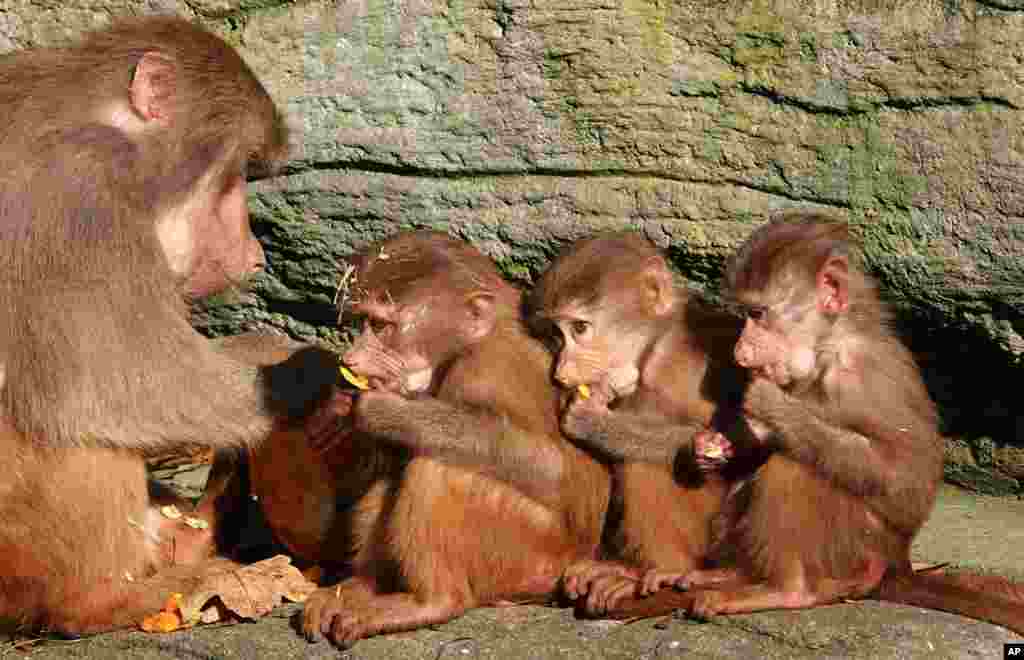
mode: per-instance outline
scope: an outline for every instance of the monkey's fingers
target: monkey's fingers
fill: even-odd
[[[308,417],[305,423],[305,431],[308,443],[315,452],[322,453],[330,451],[348,439],[352,432],[351,415],[353,404],[352,394],[340,391],[336,391],[328,401]]]
[[[674,587],[677,581],[685,577],[686,574],[679,571],[664,571],[655,569],[651,569],[646,572],[643,577],[638,592],[640,596],[645,597],[650,595],[666,587]]]
[[[316,454],[325,454],[336,450],[348,444],[354,431],[350,424],[345,420],[341,420],[325,426],[316,433],[311,435],[307,430],[307,440],[310,447]]]
[[[698,469],[705,471],[713,471],[719,469],[735,456],[735,449],[731,442],[722,434],[709,429],[696,434],[693,439],[694,456]]]
[[[638,596],[641,583],[636,578],[617,575],[609,575],[596,580],[592,585],[589,591],[585,607],[586,612],[594,616],[602,616],[615,609],[622,600],[629,598],[634,598]]]
[[[688,613],[689,618],[698,621],[707,622],[713,621],[714,617],[723,611],[727,599],[725,593],[711,589],[706,589],[694,593],[694,601]]]
[[[637,569],[616,562],[606,561],[580,560],[574,563],[567,568],[562,577],[562,588],[565,595],[572,600],[576,600],[590,593],[594,583],[599,580],[613,576],[624,577],[629,577],[635,580],[639,580],[639,573]]]

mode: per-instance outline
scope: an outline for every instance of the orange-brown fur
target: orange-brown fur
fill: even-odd
[[[383,496],[396,485],[409,454],[401,447],[386,445],[364,434],[346,434],[343,440],[323,452],[311,445],[308,410],[295,410],[290,422],[285,419],[258,445],[247,448],[243,457],[229,450],[218,453],[203,499],[196,509],[218,529],[218,549],[229,556],[244,552],[239,535],[247,522],[249,498],[253,496],[273,536],[294,558],[330,569],[343,568],[370,539],[366,537],[384,506]],[[323,393],[325,386],[337,379],[337,360],[327,351],[277,336],[246,334],[216,340],[218,350],[240,362],[273,369],[299,379]]]
[[[550,356],[526,334],[519,316],[520,293],[501,278],[492,262],[468,245],[434,232],[405,233],[370,248],[356,260],[351,309],[367,318],[363,332],[343,359],[353,370],[369,377],[372,389],[359,395],[353,414],[354,433],[367,435],[375,442],[407,447],[414,454],[398,480],[381,485],[353,531],[356,549],[352,578],[318,591],[306,603],[303,628],[308,636],[324,635],[343,646],[367,636],[446,621],[473,607],[515,600],[544,601],[554,596],[561,572],[572,561],[596,554],[608,499],[608,476],[604,467],[563,439],[558,429],[557,398],[549,382]],[[411,377],[424,363],[430,366],[428,382]]]
[[[596,614],[637,593],[646,569],[690,571],[704,566],[712,545],[711,522],[721,509],[729,479],[696,473],[691,438],[712,426],[733,431],[746,378],[732,363],[731,350],[740,329],[737,319],[702,303],[676,281],[660,252],[647,240],[635,234],[615,234],[581,241],[559,258],[540,279],[531,299],[530,314],[537,331],[561,344],[567,337],[554,327],[562,316],[594,325],[594,338],[577,350],[561,345],[555,377],[568,390],[582,384],[600,386],[633,367],[636,371],[632,391],[615,393],[607,409],[593,409],[576,416],[570,403],[562,426],[570,436],[615,461],[615,508],[620,517],[609,530],[607,554],[622,562],[581,562],[568,570],[565,582],[571,598],[588,594],[587,609]],[[640,337],[634,365],[613,365],[611,357],[624,352],[618,348],[626,331]]]
[[[930,514],[942,472],[942,444],[937,432],[937,416],[912,356],[894,335],[872,281],[859,269],[845,225],[814,214],[794,212],[757,230],[737,254],[726,277],[730,296],[748,310],[748,319],[734,351],[738,362],[754,375],[743,406],[774,453],[746,485],[729,500],[725,545],[732,548],[739,571],[732,581],[714,588],[699,571],[674,581],[690,593],[662,591],[648,602],[616,615],[653,614],[682,606],[698,617],[779,608],[800,608],[868,595],[955,612],[988,620],[1024,633],[1024,589],[1001,578],[912,572],[909,554],[911,542]]]

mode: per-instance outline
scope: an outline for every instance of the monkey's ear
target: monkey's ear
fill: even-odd
[[[642,268],[642,294],[644,298],[644,303],[654,316],[663,316],[671,311],[675,303],[675,288],[671,273],[661,257],[650,257],[644,264]]]
[[[838,314],[845,313],[849,305],[849,289],[848,285],[849,271],[849,265],[846,256],[834,255],[828,258],[819,270],[817,277],[818,300],[821,311],[830,314]]]
[[[495,300],[493,294],[484,292],[476,292],[465,298],[465,306],[466,314],[464,324],[466,337],[471,341],[477,341],[491,332],[495,324]]]
[[[170,118],[172,101],[176,85],[176,65],[169,57],[157,52],[147,52],[140,59],[133,74],[130,91],[131,102],[135,111],[147,121],[168,122]]]

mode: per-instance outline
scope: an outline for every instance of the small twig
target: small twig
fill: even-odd
[[[341,322],[343,311],[347,304],[350,298],[350,281],[355,271],[355,265],[349,264],[341,277],[334,296],[333,303],[338,311],[338,322]]]

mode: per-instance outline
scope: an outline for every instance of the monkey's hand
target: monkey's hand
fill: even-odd
[[[735,456],[735,450],[732,444],[725,436],[710,427],[696,433],[693,437],[693,445],[694,459],[698,469],[702,472],[712,472],[720,469]]]
[[[319,453],[325,453],[346,442],[353,432],[353,423],[352,414],[355,401],[354,393],[334,387],[327,398],[305,421],[304,428],[307,439],[312,449]]]
[[[602,419],[610,412],[608,406],[612,398],[606,387],[589,387],[589,391],[576,389],[568,391],[564,396],[563,414],[561,427],[564,433],[570,437],[579,440],[586,440],[600,431]]]

